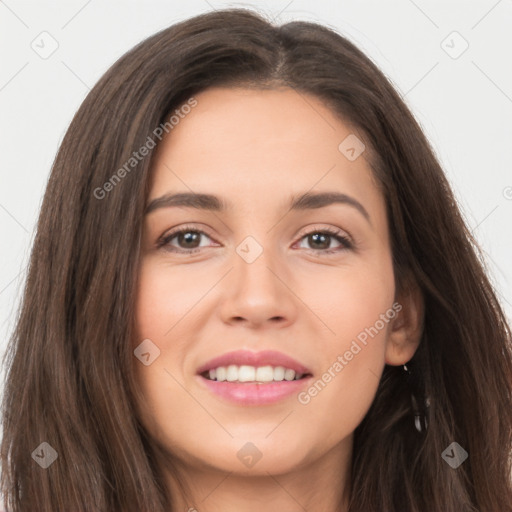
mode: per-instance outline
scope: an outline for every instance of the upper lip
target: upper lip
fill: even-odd
[[[258,352],[253,352],[246,350],[238,350],[229,352],[214,358],[201,365],[198,369],[196,373],[201,374],[211,369],[233,365],[241,366],[245,365],[257,367],[266,366],[280,366],[294,370],[297,373],[306,374],[311,373],[309,369],[291,357],[279,352],[271,350],[267,350]]]

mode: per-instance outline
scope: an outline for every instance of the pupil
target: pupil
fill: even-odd
[[[329,235],[321,234],[322,233],[318,233],[316,234],[310,235],[310,237],[313,241],[317,242],[320,238],[323,238],[324,242],[321,248],[326,248],[330,245],[329,244],[327,240],[329,237]]]
[[[191,232],[186,232],[179,235],[180,239],[180,241],[184,239],[186,243],[194,242],[194,238],[196,239],[195,242],[197,242],[199,238],[199,233]]]

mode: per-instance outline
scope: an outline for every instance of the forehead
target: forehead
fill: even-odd
[[[352,162],[339,148],[350,137],[364,138],[357,131],[338,117],[319,98],[288,88],[266,90],[234,88],[211,88],[195,96],[197,105],[181,118],[158,146],[153,165],[150,199],[169,192],[209,192],[232,198],[231,202],[269,204],[279,196],[285,196],[314,189],[330,189],[356,196],[362,202],[382,202],[364,152]]]
[[[289,88],[267,90],[234,88],[213,88],[202,92],[196,96],[197,106],[181,119],[164,140],[163,146],[171,150],[176,149],[204,153],[210,151],[216,152],[216,157],[225,148],[234,153],[225,155],[227,159],[235,157],[242,151],[251,156],[257,154],[260,160],[265,156],[259,149],[279,149],[289,159],[291,149],[299,157],[313,152],[322,153],[327,157],[338,150],[338,143],[351,132],[350,128],[333,114],[318,98]]]

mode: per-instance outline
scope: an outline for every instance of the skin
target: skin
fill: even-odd
[[[148,337],[160,350],[160,355],[147,367],[134,358],[137,380],[144,398],[141,407],[145,426],[172,459],[191,490],[190,498],[179,497],[170,470],[166,472],[177,510],[186,510],[194,504],[199,512],[259,511],[272,502],[272,509],[288,511],[346,511],[353,433],[372,403],[385,364],[402,365],[411,359],[419,343],[423,303],[416,289],[399,294],[395,286],[385,201],[373,178],[366,152],[351,162],[337,148],[347,135],[358,132],[338,118],[317,98],[286,88],[266,91],[235,88],[212,88],[196,96],[198,104],[161,142],[154,159],[148,201],[171,192],[199,192],[215,194],[232,203],[232,208],[223,213],[174,206],[157,209],[145,216],[136,307],[136,346]],[[272,405],[240,406],[222,400],[197,382],[196,370],[204,361],[236,349],[281,351],[307,366],[317,380],[344,354],[362,331],[374,324],[397,301],[403,308],[362,348],[308,404],[300,404],[296,394]],[[337,191],[359,200],[369,214],[369,222],[356,208],[343,203],[306,211],[287,211],[291,195],[311,191]],[[166,247],[156,248],[158,237],[191,223],[193,229],[206,231],[193,246],[176,237]],[[264,251],[253,263],[246,262],[235,250],[248,235],[254,238]],[[355,242],[349,250],[333,237],[317,242],[307,235],[327,228],[335,229]],[[242,464],[236,453],[249,441],[263,454],[251,469]],[[186,248],[199,246],[201,251],[186,255]]]

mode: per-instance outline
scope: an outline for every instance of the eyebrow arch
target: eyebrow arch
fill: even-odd
[[[231,208],[232,205],[221,198],[214,195],[201,193],[187,193],[166,194],[150,201],[145,210],[145,216],[158,209],[166,207],[185,207],[210,211],[223,212]],[[367,221],[371,224],[370,216],[362,204],[354,198],[346,194],[335,192],[307,192],[299,195],[292,196],[290,202],[289,210],[299,211],[322,208],[334,204],[345,204],[353,207],[360,212]]]

